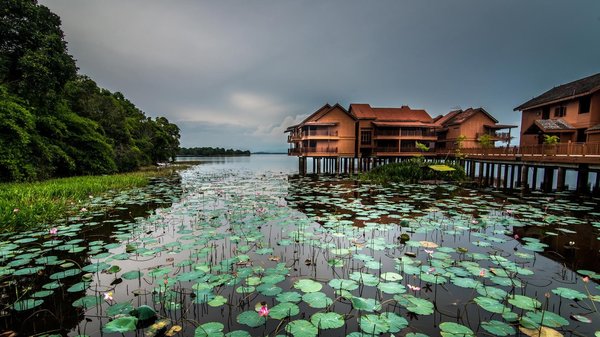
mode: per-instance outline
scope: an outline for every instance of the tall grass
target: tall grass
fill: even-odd
[[[148,185],[150,177],[173,173],[169,170],[158,171],[154,170],[121,174],[98,176],[85,176],[53,179],[41,182],[23,183],[8,183],[0,184],[0,232],[20,230],[44,225],[65,217],[71,212],[83,206],[90,196],[95,196],[113,190],[121,190]]]
[[[421,158],[417,157],[409,160],[398,163],[393,163],[379,166],[360,176],[362,180],[380,183],[398,182],[415,183],[425,180],[438,180],[438,179],[454,181],[462,181],[466,178],[464,170],[461,166],[452,164],[446,164],[449,166],[455,168],[455,171],[443,172],[435,172],[427,166],[434,164],[430,162],[426,162]]]

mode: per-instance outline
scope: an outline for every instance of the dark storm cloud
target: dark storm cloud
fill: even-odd
[[[78,61],[80,69],[108,89],[121,91],[150,116],[164,115],[181,126],[183,146],[219,146],[258,150],[281,150],[286,148],[283,130],[326,102],[336,103],[366,102],[376,106],[398,106],[404,104],[417,108],[424,108],[433,116],[446,113],[453,107],[484,106],[503,123],[517,123],[520,115],[511,108],[553,86],[600,71],[600,1],[582,1],[367,1],[141,1],[104,0],[89,1],[46,0],[40,2],[61,16],[70,51]]]

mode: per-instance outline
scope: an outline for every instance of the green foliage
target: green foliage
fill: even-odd
[[[178,154],[185,156],[250,156],[250,151],[247,151],[230,149],[207,147],[195,147],[193,148],[180,148]]]
[[[406,161],[379,166],[369,172],[362,175],[361,179],[380,183],[397,182],[404,182],[415,183],[424,180],[428,180],[441,179],[455,181],[461,181],[465,179],[465,174],[464,170],[461,166],[451,164],[450,167],[455,168],[455,171],[441,172],[436,172],[427,167],[433,163],[427,163],[421,158],[413,158]]]
[[[416,147],[419,151],[424,152],[426,152],[430,150],[430,148],[424,144],[417,141],[416,143]]]
[[[27,181],[74,175],[84,175],[131,171],[145,165],[174,160],[179,146],[179,128],[163,117],[151,119],[119,92],[114,93],[98,87],[94,81],[85,76],[78,75],[74,59],[68,53],[60,23],[60,18],[45,7],[32,0],[8,0],[0,3],[0,34],[3,38],[0,44],[0,181]]]
[[[483,134],[485,135],[480,136],[478,140],[482,148],[490,148],[494,146],[494,142],[492,136],[488,134]]]
[[[0,184],[0,221],[2,225],[0,232],[22,228],[45,223],[49,223],[62,217],[75,207],[78,211],[81,206],[80,201],[88,199],[89,195],[96,195],[111,190],[132,188],[147,185],[149,181],[148,177],[157,175],[153,172],[137,172],[133,173],[105,176],[87,176],[53,179],[41,182],[25,183],[8,183]]]
[[[549,145],[554,145],[559,143],[560,141],[560,140],[559,136],[556,135],[552,135],[544,134],[544,144]]]
[[[462,153],[463,143],[466,139],[466,137],[465,135],[461,135],[457,137],[455,143],[456,147],[455,150],[455,154],[457,158],[461,158],[464,157],[464,154]]]

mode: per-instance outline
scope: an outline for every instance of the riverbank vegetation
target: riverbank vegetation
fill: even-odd
[[[234,149],[228,149],[217,147],[218,148],[208,147],[195,147],[193,148],[180,148],[178,154],[178,155],[183,156],[208,156],[206,157],[215,156],[250,156],[252,152]]]
[[[75,60],[68,53],[59,17],[34,0],[22,1],[9,0],[1,3],[2,22],[0,26],[0,34],[3,38],[0,44],[0,182],[30,181],[69,176],[103,174],[132,171],[142,166],[174,159],[179,145],[179,128],[163,117],[150,118],[121,93],[100,88],[91,78],[78,74]]]
[[[435,170],[429,167],[435,163],[427,162],[421,157],[416,157],[408,160],[397,163],[388,164],[376,167],[360,176],[361,180],[379,183],[401,182],[410,183],[415,183],[428,180],[463,181],[466,177],[464,170],[460,165],[445,164],[455,170],[449,171],[443,171]]]
[[[163,176],[168,176],[174,173],[172,167],[152,169],[120,174],[93,176],[82,176],[63,178],[59,178],[38,182],[0,183],[0,232],[28,229],[53,222],[71,215],[83,213],[92,210],[88,205],[91,199],[110,191],[120,191],[148,185],[152,178]]]

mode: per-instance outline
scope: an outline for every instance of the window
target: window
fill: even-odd
[[[591,100],[591,96],[588,95],[588,96],[581,97],[579,100],[579,114],[588,113],[590,110]]]
[[[370,145],[372,141],[372,137],[371,130],[361,130],[361,145]]]
[[[562,117],[566,116],[566,106],[559,106],[561,107],[556,107],[554,112],[554,116],[557,117]]]

